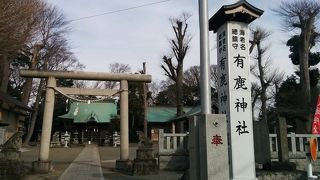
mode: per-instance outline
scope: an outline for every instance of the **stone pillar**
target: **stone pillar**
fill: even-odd
[[[84,129],[82,129],[81,132],[81,144],[84,144]]]
[[[196,180],[200,179],[200,167],[199,163],[200,163],[199,143],[199,126],[200,116],[194,116],[189,118],[189,132],[188,141],[189,161],[189,179],[192,180]]]
[[[231,147],[230,152],[232,163],[231,162],[232,175],[232,179],[243,179],[252,180],[256,178],[253,136],[253,127],[251,101],[250,67],[249,58],[249,53],[248,49],[249,45],[249,31],[246,23],[232,21],[228,21],[217,30],[217,39],[220,44],[218,52],[218,76],[220,80],[218,89],[219,109],[219,114],[227,114],[227,118],[229,123],[228,127],[230,135],[230,143]],[[243,38],[241,42],[233,43],[235,38]]]
[[[227,134],[227,126],[226,115],[222,114],[205,114],[200,117],[199,124],[199,141],[200,163],[199,161],[200,169],[200,180],[225,180],[229,179],[228,141]]]
[[[288,162],[289,160],[289,153],[288,144],[287,131],[287,127],[286,118],[279,116],[277,123],[277,136],[278,152],[279,162]]]
[[[40,143],[39,160],[39,161],[33,163],[33,170],[36,171],[46,172],[50,171],[51,167],[49,159],[49,151],[51,135],[54,106],[55,96],[53,87],[57,86],[56,85],[56,79],[53,77],[48,77],[47,84],[44,112],[43,117],[43,121],[41,137]]]
[[[51,88],[56,86],[56,79],[53,77],[49,77],[47,83],[44,112],[43,117],[42,134],[41,134],[39,158],[40,161],[48,161],[49,159],[49,153],[50,141],[51,137],[52,123],[54,107],[54,103],[55,99],[54,90],[55,89]]]
[[[128,111],[128,83],[126,80],[122,80],[120,86],[121,90],[120,99],[120,160],[128,160],[129,158],[129,134]]]
[[[229,154],[230,164],[231,180],[239,179],[256,180],[254,147],[253,138],[253,125],[252,118],[251,95],[250,72],[249,39],[249,33],[248,24],[263,14],[263,11],[253,6],[245,1],[239,1],[233,4],[221,7],[213,17],[209,21],[209,29],[217,33],[217,46],[218,78],[218,93],[219,113],[227,116],[229,139],[230,137],[230,145]]]
[[[175,122],[172,122],[171,125],[172,133],[175,134]]]
[[[126,80],[121,80],[120,86],[121,90],[120,99],[120,159],[116,161],[116,169],[127,172],[131,170],[132,166],[132,164],[130,160],[129,159],[129,132],[128,113],[128,81]]]

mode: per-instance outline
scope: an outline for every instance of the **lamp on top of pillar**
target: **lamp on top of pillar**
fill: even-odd
[[[248,24],[255,20],[255,19],[260,17],[263,13],[264,11],[255,7],[244,0],[241,0],[237,2],[237,3],[229,5],[225,5],[220,8],[217,13],[214,14],[209,20],[209,30],[214,31],[215,34],[219,28],[225,23],[228,21],[233,21],[242,22]]]

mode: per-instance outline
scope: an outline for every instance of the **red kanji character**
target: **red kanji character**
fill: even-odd
[[[216,134],[216,135],[213,136],[211,144],[215,144],[217,147],[219,144],[223,144],[221,136],[220,136]]]

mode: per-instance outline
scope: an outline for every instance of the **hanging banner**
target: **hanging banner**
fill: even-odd
[[[318,96],[317,105],[315,113],[313,122],[312,123],[312,134],[320,134],[320,96]]]

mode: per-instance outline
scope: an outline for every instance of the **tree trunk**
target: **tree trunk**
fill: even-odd
[[[177,68],[177,79],[176,86],[177,104],[177,116],[181,116],[183,113],[183,80],[183,65],[181,64],[179,64]],[[182,121],[181,120],[178,124],[178,133],[183,133],[184,131],[184,122]]]
[[[254,111],[256,102],[258,99],[258,95],[255,95],[252,100],[252,120],[254,121],[255,120],[254,116],[255,112],[254,114],[255,109]]]
[[[0,57],[0,78],[1,76],[0,81],[0,91],[4,92],[5,94],[7,91],[8,86],[10,71],[10,62],[7,57],[8,56],[2,55]]]
[[[34,104],[34,112],[32,113],[31,122],[27,135],[23,143],[24,145],[28,145],[33,134],[34,129],[38,113],[39,109],[40,102],[42,98],[42,92],[44,85],[45,79],[41,79],[40,82],[37,92],[36,100]]]
[[[260,95],[261,101],[261,116],[263,121],[266,122],[267,122],[266,111],[266,100],[267,102],[266,92],[268,85],[266,81],[265,83],[265,74],[264,69],[262,63],[262,52],[263,54],[260,44],[260,42],[257,43],[258,55],[258,59],[257,57],[258,63],[259,75],[259,79],[261,86],[261,97]]]
[[[21,96],[21,102],[26,105],[28,105],[28,104],[30,97],[32,89],[32,84],[33,78],[26,78],[26,81],[23,88],[23,92]],[[39,52],[41,48],[39,45],[35,45],[34,47],[33,56],[31,60],[31,64],[29,69],[31,70],[35,70],[36,68],[37,61]]]
[[[264,149],[266,149],[264,153],[265,154],[266,162],[264,165],[264,168],[269,169],[271,166],[271,157],[269,139],[269,130],[267,118],[267,106],[266,108],[267,98],[266,92],[268,85],[266,81],[265,83],[265,74],[264,69],[262,63],[262,56],[263,52],[259,41],[257,44],[258,56],[257,61],[258,59],[259,78],[261,86],[261,92],[260,96],[261,102],[261,120],[260,120],[263,126],[262,127],[261,132]]]
[[[289,151],[288,144],[287,131],[287,127],[286,118],[279,116],[278,115],[277,126],[277,136],[278,152],[279,162],[289,162]]]
[[[304,106],[305,108],[304,115],[306,131],[307,133],[311,133],[311,124],[312,122],[310,114],[311,98],[310,84],[309,69],[309,54],[310,40],[311,30],[310,23],[305,23],[305,28],[301,28],[300,40],[301,45],[299,47],[300,74],[301,74],[300,78],[302,78],[300,80],[304,102],[303,108]]]

